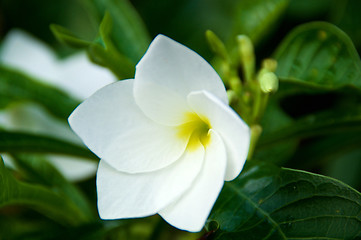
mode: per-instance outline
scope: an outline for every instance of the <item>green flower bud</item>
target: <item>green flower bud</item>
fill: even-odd
[[[230,62],[230,58],[229,57],[226,49],[224,44],[218,37],[215,33],[210,30],[207,30],[206,33],[206,37],[209,45],[212,51],[224,60],[224,61],[229,62]]]
[[[243,69],[246,82],[247,81],[252,81],[253,77],[254,77],[255,67],[255,58],[253,45],[249,37],[248,37],[244,35],[238,35],[237,38],[239,48],[239,52],[241,63],[241,65]]]
[[[261,90],[265,93],[277,92],[279,85],[279,80],[275,73],[271,72],[270,72],[266,70],[266,72],[263,72],[261,71],[259,78],[258,78]]]
[[[266,69],[271,72],[275,72],[277,68],[277,61],[273,59],[268,58],[270,59],[264,59],[262,63],[262,69]]]

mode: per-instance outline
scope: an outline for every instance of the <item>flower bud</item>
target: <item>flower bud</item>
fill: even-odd
[[[266,69],[271,72],[275,72],[277,68],[277,61],[273,59],[269,58],[268,59],[264,59],[262,63],[262,69]]]
[[[227,51],[224,44],[218,37],[215,33],[210,30],[207,30],[206,32],[206,36],[208,43],[211,48],[211,50],[225,61],[228,62],[230,61]]]
[[[248,37],[244,35],[238,35],[237,38],[239,48],[239,52],[241,63],[244,72],[245,80],[250,82],[253,78],[255,69],[255,58],[253,45],[249,37]]]
[[[271,72],[270,72],[266,70],[266,71],[262,73],[262,70],[261,72],[258,79],[259,81],[260,87],[263,92],[266,93],[276,92],[278,90],[279,84],[279,80],[275,73]]]

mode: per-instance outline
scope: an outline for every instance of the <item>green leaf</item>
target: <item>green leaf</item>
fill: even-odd
[[[333,239],[361,239],[361,194],[348,186],[334,179],[302,171],[276,167],[268,164],[251,162],[247,164],[246,168],[236,180],[226,183],[213,209],[209,219],[210,222],[214,221],[218,223],[219,227],[215,234],[215,240],[241,239],[257,240],[279,239]],[[208,228],[212,228],[212,224],[208,224]]]
[[[0,108],[6,107],[11,103],[22,101],[32,101],[38,103],[43,106],[51,113],[55,116],[63,119],[67,119],[70,114],[76,107],[79,103],[78,101],[73,99],[67,94],[55,88],[40,82],[19,72],[0,65]]]
[[[361,19],[359,16],[359,10],[361,6],[361,2],[357,0],[349,0],[347,1],[337,1],[332,4],[329,12],[331,12],[330,17],[330,21],[332,22],[345,31],[347,34],[353,41],[358,49],[361,45],[361,32],[359,31],[359,27],[361,23]]]
[[[282,15],[285,9],[288,4],[289,0],[244,0],[240,1],[228,0],[185,0],[181,1],[159,1],[155,4],[145,1],[139,1],[134,3],[144,19],[151,33],[154,35],[161,32],[184,44],[192,49],[206,59],[210,61],[213,55],[205,42],[204,33],[208,30],[212,30],[226,45],[229,50],[236,50],[236,36],[240,34],[251,35],[252,41],[256,42],[265,41],[266,35],[270,32],[277,21]]]
[[[343,132],[350,132],[358,130],[361,130],[361,106],[355,106],[351,108],[340,107],[318,113],[307,115],[306,117],[299,119],[291,124],[287,126],[268,134],[263,135],[259,142],[259,146],[268,145],[273,145],[283,141],[289,141],[290,139],[294,139],[303,138],[321,135],[325,135]]]
[[[11,156],[18,169],[32,182],[38,183],[51,188],[58,192],[62,192],[62,194],[74,202],[83,213],[90,218],[94,218],[92,210],[84,195],[72,184],[64,178],[62,174],[45,158],[43,156],[39,156],[26,154],[16,154]]]
[[[95,63],[108,68],[120,79],[130,78],[134,77],[135,68],[135,64],[126,56],[120,52],[116,47],[111,35],[113,28],[113,21],[107,11],[100,25],[99,32],[100,30],[100,43],[95,42],[89,45],[88,50],[88,55],[91,60]]]
[[[315,22],[299,26],[288,35],[278,48],[274,56],[278,63],[277,74],[282,82],[280,84],[281,88],[285,85],[296,90],[299,88],[309,88],[327,90],[332,90],[348,86],[359,89],[361,88],[361,68],[360,59],[349,37],[343,32],[332,24],[321,22]]]
[[[273,136],[272,133],[279,131],[284,128],[292,126],[294,120],[289,116],[281,109],[277,100],[274,95],[270,97],[268,104],[261,122],[262,130],[261,140],[265,136]],[[288,141],[280,142],[275,145],[262,145],[260,149],[259,142],[257,147],[253,158],[262,161],[272,162],[273,163],[280,164],[288,160],[290,156],[294,153],[298,145],[299,139],[288,139]]]
[[[70,47],[77,48],[84,48],[88,47],[91,43],[91,42],[83,40],[76,36],[71,32],[67,29],[61,26],[55,24],[51,24],[50,27],[51,30],[54,35],[58,41]]]
[[[294,162],[297,168],[319,168],[323,165],[327,166],[333,159],[342,158],[346,154],[360,151],[361,141],[361,131],[351,131],[353,132],[345,133],[335,134],[331,136],[327,136],[320,138],[311,139],[302,146],[295,154],[294,158]],[[355,158],[354,161],[356,162],[360,160],[361,158]]]
[[[329,156],[328,163],[323,169],[324,173],[329,176],[340,180],[355,188],[360,189],[361,178],[360,174],[361,168],[361,149],[357,148],[352,151],[345,151],[340,154],[336,154],[332,156]],[[342,150],[338,148],[339,152]],[[360,144],[361,141],[357,142]]]
[[[346,133],[334,134],[331,136],[312,138],[305,141],[295,153],[292,158],[292,162],[288,164],[293,168],[302,169],[315,169],[328,176],[338,179],[351,186],[359,190],[361,186],[361,175],[359,174],[361,170],[361,131],[353,131]]]
[[[279,130],[292,124],[293,123],[293,119],[284,112],[279,105],[278,99],[274,96],[270,96],[270,98],[264,114],[262,118],[261,124],[263,128],[263,133],[267,134]]]
[[[240,1],[236,6],[236,13],[234,18],[233,35],[232,33],[233,38],[237,35],[242,34],[247,35],[252,41],[255,44],[267,35],[272,28],[280,17],[288,5],[289,0],[270,0],[266,1],[262,0],[246,0],[244,1]]]
[[[113,42],[111,35],[113,27],[111,16],[107,13],[106,13],[100,25],[99,29],[100,35],[100,39],[97,39],[93,42],[86,41],[77,37],[67,29],[57,25],[53,24],[50,27],[54,35],[58,40],[60,42],[70,47],[86,49],[89,58],[93,62],[103,67],[109,68],[119,79],[131,78],[134,76],[135,68],[135,64],[131,62],[128,58],[120,53]]]
[[[95,160],[99,159],[91,152],[87,149],[83,147],[58,139],[46,136],[36,135],[28,133],[18,132],[12,132],[0,130],[0,152],[15,153],[54,153],[87,158]]]
[[[148,47],[150,42],[150,38],[145,26],[143,22],[138,14],[134,8],[128,0],[91,0],[87,2],[91,8],[92,7],[94,14],[99,18],[103,18],[105,12],[109,12],[109,14],[113,22],[113,26],[110,33],[111,39],[117,49],[119,53],[130,59],[133,64],[137,63],[143,55]]]
[[[11,173],[7,170],[1,158],[0,161],[0,207],[11,205],[22,205],[30,207],[59,222],[66,225],[79,225],[90,221],[90,219],[70,200],[58,193],[56,193],[44,187],[21,182],[13,177]]]
[[[275,24],[285,10],[290,0],[270,0],[266,1],[262,0],[243,0],[235,4],[232,0],[229,4],[231,15],[231,28],[229,29],[230,33],[226,40],[227,46],[230,51],[231,58],[234,63],[239,62],[239,44],[237,44],[237,36],[241,35],[245,35],[251,39],[253,45],[257,45],[260,41],[265,39],[268,34],[272,31]],[[224,26],[220,26],[223,27],[218,31],[224,32]]]
[[[343,32],[333,25],[326,23],[317,22],[303,25],[295,29],[283,42],[278,49],[275,55],[279,64],[277,71],[281,81],[279,91],[275,96],[278,102],[287,103],[289,110],[277,108],[285,115],[297,113],[296,120],[280,127],[264,133],[261,137],[258,146],[260,150],[277,148],[279,144],[287,144],[291,141],[318,136],[354,131],[359,129],[361,113],[359,107],[360,99],[361,73],[359,57],[350,40]],[[274,124],[278,125],[278,119],[264,122],[265,126]],[[306,162],[305,158],[299,161]]]
[[[291,0],[286,12],[287,20],[289,19],[295,22],[298,21],[304,21],[302,22],[310,21],[310,19],[315,19],[321,17],[319,16],[324,16],[327,14],[331,11],[330,7],[340,7],[340,2],[341,4],[345,3],[340,1],[326,0],[320,0],[316,1],[312,0],[295,1],[293,0],[292,2]]]
[[[65,227],[55,223],[51,221],[43,221],[32,218],[30,222],[27,217],[11,219],[10,217],[6,216],[7,217],[0,220],[0,226],[1,236],[6,236],[6,240],[61,240],[65,239],[78,240],[93,240],[104,239],[105,231],[101,223],[97,222],[88,224],[83,224],[79,226],[73,226]]]
[[[134,77],[135,67],[136,62],[132,60],[132,56],[127,52],[119,48],[118,44],[118,40],[114,38],[114,31],[119,29],[115,29],[113,17],[108,11],[106,11],[99,27],[99,36],[92,42],[81,39],[77,37],[67,29],[57,25],[53,24],[50,27],[54,35],[58,40],[60,42],[71,47],[78,48],[82,48],[87,50],[87,54],[91,61],[103,67],[105,67],[112,71],[119,79],[126,79]],[[131,49],[133,44],[139,44],[136,42],[127,42],[125,48],[127,50]],[[141,55],[139,57],[140,60]]]

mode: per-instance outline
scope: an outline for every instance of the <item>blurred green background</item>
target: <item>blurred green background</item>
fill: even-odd
[[[204,33],[207,29],[211,29],[225,42],[229,41],[237,30],[237,22],[248,21],[251,25],[253,19],[245,17],[244,6],[251,5],[255,2],[263,2],[258,0],[254,1],[246,0],[182,0],[178,1],[156,0],[132,0],[131,2],[139,13],[152,37],[160,33],[164,34],[188,46],[209,60],[212,55],[206,43]],[[92,40],[96,35],[101,16],[95,14],[89,0],[56,0],[52,1],[40,0],[2,0],[0,4],[0,33],[2,37],[12,28],[21,28],[31,33],[52,45],[61,54],[69,53],[69,49],[65,50],[56,40],[49,29],[49,25],[53,23],[66,27],[78,35],[86,39]],[[258,59],[269,56],[283,37],[293,28],[300,24],[312,21],[327,21],[335,24],[349,35],[358,49],[361,43],[361,18],[359,17],[360,1],[354,0],[320,0],[316,1],[308,0],[301,1],[291,0],[285,2],[285,9],[271,29],[267,28],[257,39],[257,53]]]

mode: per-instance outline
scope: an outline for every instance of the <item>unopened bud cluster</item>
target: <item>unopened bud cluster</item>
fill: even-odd
[[[254,47],[250,38],[244,35],[237,36],[234,49],[229,53],[226,48],[224,43],[212,32],[208,30],[206,34],[207,40],[212,50],[216,55],[214,65],[218,69],[222,79],[227,87],[227,92],[230,104],[233,108],[247,123],[251,128],[251,143],[249,155],[251,159],[253,150],[258,139],[262,132],[262,128],[259,123],[267,105],[269,96],[278,90],[279,84],[279,80],[275,73],[277,66],[277,62],[272,59],[267,59],[263,60],[260,71],[256,72],[256,59],[254,51]]]

